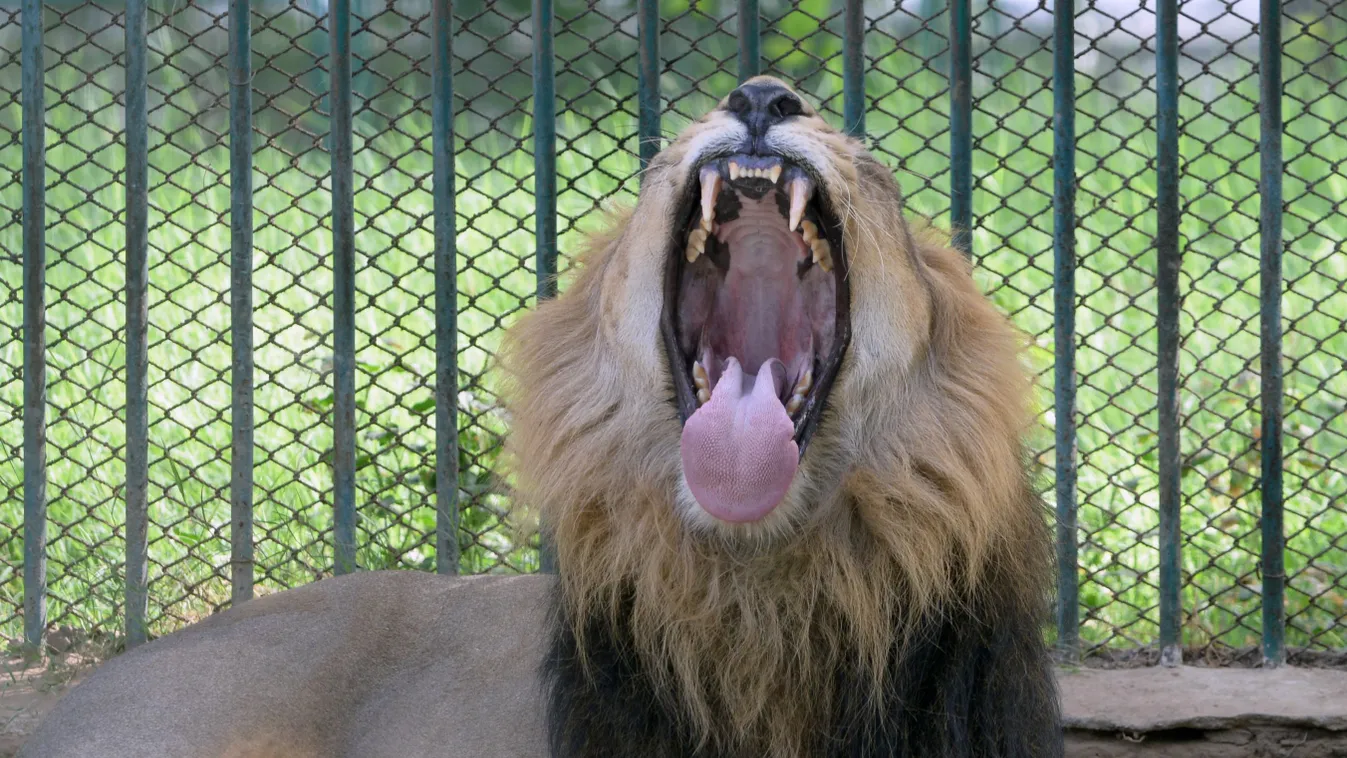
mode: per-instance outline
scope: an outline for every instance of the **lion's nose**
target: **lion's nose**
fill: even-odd
[[[752,138],[762,138],[769,128],[792,116],[800,115],[803,111],[802,101],[784,86],[770,82],[750,82],[739,87],[730,94],[725,107],[747,126]]]

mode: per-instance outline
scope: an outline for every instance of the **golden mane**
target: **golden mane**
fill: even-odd
[[[667,368],[660,375],[624,335],[652,333],[650,309],[632,308],[618,291],[637,287],[657,303],[663,296],[640,271],[645,256],[666,254],[671,205],[691,140],[718,125],[710,117],[692,127],[652,163],[636,214],[621,210],[590,241],[563,296],[520,318],[508,334],[501,356],[512,428],[507,444],[520,502],[539,510],[555,539],[566,611],[582,637],[585,620],[626,611],[637,652],[669,706],[683,713],[694,733],[709,744],[747,746],[778,757],[807,754],[809,731],[834,708],[831,678],[840,669],[863,671],[879,695],[891,657],[924,616],[974,604],[980,592],[994,591],[1027,612],[1042,607],[1048,564],[1043,514],[1026,478],[1020,440],[1027,424],[1028,375],[1020,361],[1020,338],[974,285],[966,259],[934,231],[913,229],[902,219],[900,192],[887,169],[811,112],[796,128],[798,139],[813,139],[831,155],[830,189],[845,212],[845,246],[852,281],[853,341],[802,469],[804,502],[769,531],[735,534],[692,528],[676,504],[680,484],[679,421]]]

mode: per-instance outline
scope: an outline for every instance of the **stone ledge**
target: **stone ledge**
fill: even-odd
[[[1181,667],[1173,668],[1156,667],[1108,670],[1060,667],[1057,672],[1066,729],[1099,732],[1130,732],[1143,733],[1187,729],[1210,731],[1252,726],[1289,726],[1338,732],[1347,730],[1347,670],[1285,667],[1274,669]]]

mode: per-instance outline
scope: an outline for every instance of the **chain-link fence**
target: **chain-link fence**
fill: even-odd
[[[1088,654],[1141,661],[1157,642],[1158,605],[1155,5],[1127,0],[1090,0],[1076,7],[1078,494],[1081,639]],[[1200,658],[1226,662],[1260,640],[1258,2],[1183,0],[1179,5],[1182,299],[1180,368],[1182,641]],[[151,4],[149,20],[149,628],[160,635],[229,604],[230,306],[228,2]],[[126,491],[124,10],[116,3],[45,3],[48,610],[51,624],[116,631],[123,613]],[[254,543],[258,592],[298,585],[333,571],[333,334],[328,5],[321,0],[252,3],[255,413]],[[358,563],[364,568],[431,569],[436,557],[430,3],[426,0],[353,1],[356,283]],[[1284,364],[1287,644],[1293,653],[1347,649],[1347,370],[1347,163],[1347,13],[1341,3],[1294,0],[1283,7],[1285,155]],[[487,368],[503,327],[535,298],[530,3],[468,0],[454,6],[461,571],[536,571],[537,549],[508,523],[495,472],[504,427]],[[1030,441],[1047,498],[1053,491],[1052,6],[1044,0],[973,4],[973,245],[979,283],[1032,336],[1044,423]],[[637,23],[635,1],[556,2],[558,232],[563,260],[602,203],[634,197],[637,166]],[[894,170],[912,211],[948,223],[950,175],[949,13],[944,2],[865,3],[866,139]],[[18,640],[23,626],[23,555],[20,6],[0,0],[0,635]],[[663,132],[673,134],[737,84],[738,24],[731,1],[661,6]],[[834,122],[841,124],[843,7],[833,0],[762,1],[762,68],[799,84]]]

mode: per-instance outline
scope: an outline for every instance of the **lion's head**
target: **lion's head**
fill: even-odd
[[[986,585],[1031,604],[1041,601],[1042,519],[1025,479],[1020,447],[1028,385],[1014,332],[977,289],[964,258],[930,230],[915,231],[903,220],[901,195],[888,169],[776,79],[758,76],[681,134],[650,163],[634,210],[616,215],[607,231],[594,236],[566,293],[524,317],[510,332],[504,355],[513,427],[509,442],[522,501],[537,507],[555,538],[564,595],[575,620],[629,606],[637,647],[667,674],[669,690],[706,739],[762,742],[779,756],[798,752],[813,709],[827,708],[827,694],[805,702],[786,693],[819,684],[832,666],[857,665],[882,677],[883,664],[913,620],[945,603],[965,604]]]

